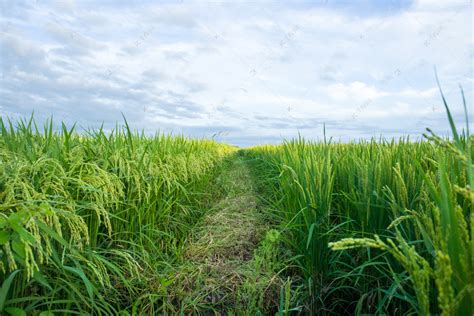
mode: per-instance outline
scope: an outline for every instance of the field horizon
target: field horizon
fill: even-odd
[[[0,275],[3,279],[0,291],[0,311],[15,315],[52,315],[66,313],[94,313],[106,315],[173,314],[276,314],[391,313],[397,310],[407,313],[452,315],[473,312],[474,292],[472,261],[472,219],[474,172],[472,145],[466,104],[466,130],[457,131],[446,103],[446,113],[452,128],[452,138],[441,138],[427,128],[426,141],[410,141],[409,137],[388,141],[382,138],[348,143],[338,143],[331,140],[311,141],[301,137],[275,145],[262,145],[244,149],[203,138],[199,139],[161,133],[150,136],[131,130],[126,120],[109,133],[100,128],[80,134],[63,123],[60,130],[55,130],[51,119],[40,130],[32,116],[16,123],[0,117],[0,193],[2,209],[0,219]]]
[[[1,0],[0,14],[0,316],[82,316],[201,315],[205,316],[406,315],[474,316],[474,62],[473,0],[348,0],[243,1],[171,0],[157,1]]]

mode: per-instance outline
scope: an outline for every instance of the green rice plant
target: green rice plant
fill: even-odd
[[[378,254],[358,253],[348,257],[329,251],[328,242],[346,236],[357,234],[384,233],[392,221],[405,213],[405,208],[414,208],[427,203],[423,195],[424,177],[411,162],[413,158],[423,161],[435,155],[437,149],[429,143],[413,143],[406,139],[402,139],[398,142],[381,142],[377,141],[343,144],[319,143],[309,142],[301,138],[278,146],[255,147],[250,151],[254,156],[267,162],[276,179],[272,194],[276,212],[281,224],[282,238],[290,251],[288,267],[298,267],[298,274],[304,278],[308,296],[305,300],[308,308],[314,312],[321,312],[328,309],[328,305],[338,305],[345,310],[348,302],[356,291],[350,290],[350,285],[339,281],[343,279],[341,271],[354,264],[346,261],[360,260],[360,262],[377,258]],[[419,235],[414,226],[404,223],[403,234],[414,238]],[[368,265],[367,271],[370,275],[359,274],[357,278],[376,281],[377,272],[371,272],[373,265]],[[360,282],[362,287],[357,290],[365,293],[373,289],[374,285],[369,282]],[[423,168],[434,168],[430,162]],[[385,282],[389,282],[389,277],[385,276]]]
[[[404,313],[452,313],[457,308],[464,313],[472,310],[472,284],[472,250],[467,249],[472,245],[470,217],[472,206],[472,137],[469,132],[460,134],[456,130],[446,103],[449,123],[452,127],[454,140],[443,139],[433,134],[426,137],[431,141],[414,141],[407,137],[394,140],[375,139],[348,143],[312,142],[299,138],[277,146],[258,146],[250,149],[247,154],[265,162],[268,174],[273,180],[266,195],[273,203],[276,216],[280,224],[282,246],[287,268],[285,273],[293,279],[300,277],[304,280],[299,283],[306,287],[306,295],[301,297],[308,312],[321,314],[330,313],[392,313],[396,311]],[[328,244],[334,248],[343,247],[345,252],[329,252]],[[435,303],[443,296],[443,303]],[[381,239],[373,239],[375,233]],[[360,247],[364,243],[371,247]]]
[[[277,311],[281,314],[419,314],[468,315],[474,310],[473,212],[474,196],[473,136],[469,132],[466,100],[461,89],[466,115],[466,132],[458,132],[442,92],[453,139],[441,138],[429,130],[424,141],[403,137],[397,140],[374,139],[347,143],[309,141],[300,137],[277,146],[260,146],[235,153],[235,148],[208,140],[158,134],[151,136],[132,131],[126,121],[108,133],[102,128],[80,132],[63,124],[58,129],[50,119],[40,129],[32,117],[14,123],[0,117],[0,313],[37,314],[41,312],[110,315],[162,314],[204,310],[218,312],[225,304],[225,299],[237,297],[248,314],[264,311]],[[177,271],[188,271],[183,263],[189,238],[200,218],[206,218],[213,201],[232,179],[214,179],[221,168],[232,166],[237,161],[240,167],[253,169],[256,182],[252,186],[265,208],[254,210],[268,222],[268,232],[247,265],[239,267],[245,280],[237,293],[226,293],[221,302],[208,301],[206,289],[193,291],[193,298],[182,299],[192,277],[176,276]],[[247,192],[244,179],[235,195]]]
[[[440,148],[436,162],[438,170],[436,178],[420,169],[420,173],[424,174],[424,178],[431,202],[426,209],[408,212],[411,216],[399,217],[388,227],[396,230],[396,240],[388,239],[385,243],[377,235],[373,238],[347,238],[329,244],[333,250],[342,250],[358,247],[366,247],[377,248],[388,251],[407,271],[416,294],[417,312],[425,316],[438,311],[443,315],[465,315],[472,314],[474,307],[473,237],[473,215],[474,195],[472,191],[474,166],[472,162],[472,138],[469,134],[469,125],[465,99],[462,91],[466,122],[466,134],[460,135],[457,131],[443,93],[440,89],[453,135],[454,141],[442,139],[432,132],[425,136]],[[404,221],[414,221],[419,234],[418,239],[408,239],[402,236],[398,227]],[[432,281],[436,285],[436,289],[431,287]],[[421,242],[421,246],[417,245],[417,241]]]
[[[161,280],[166,274],[167,259],[179,252],[192,225],[206,211],[202,207],[204,199],[202,194],[223,157],[234,149],[208,140],[198,140],[160,134],[150,137],[131,131],[126,120],[124,127],[118,126],[108,134],[101,128],[80,134],[63,124],[58,131],[50,119],[41,132],[32,117],[15,124],[0,117],[0,278],[3,282],[0,312],[13,308],[22,309],[28,313],[43,311],[90,313],[112,315],[122,310],[132,311],[136,299],[147,292],[163,293]]]

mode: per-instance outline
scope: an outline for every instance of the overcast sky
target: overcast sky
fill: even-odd
[[[132,127],[151,133],[161,131],[211,137],[241,146],[274,142],[299,135],[315,139],[322,137],[324,123],[327,135],[342,141],[378,136],[393,137],[408,134],[419,137],[427,126],[441,133],[447,133],[447,123],[434,76],[433,65],[437,67],[441,83],[457,120],[461,122],[463,111],[458,85],[463,85],[472,115],[473,65],[473,3],[467,0],[367,1],[227,1],[214,2],[181,0],[171,1],[1,1],[1,49],[0,116],[15,118],[27,116],[34,112],[39,122],[53,114],[55,121],[76,122],[82,128],[96,127],[103,124],[109,129],[125,115]]]

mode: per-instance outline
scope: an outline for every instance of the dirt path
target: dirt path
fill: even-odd
[[[216,189],[221,197],[216,200],[211,210],[202,220],[194,230],[184,255],[184,262],[177,276],[182,287],[184,297],[180,304],[182,313],[199,313],[203,310],[210,310],[217,314],[225,315],[232,314],[232,311],[239,310],[239,314],[254,314],[259,311],[258,306],[264,301],[268,304],[268,295],[274,295],[272,284],[277,284],[278,279],[272,271],[272,267],[267,265],[272,261],[270,256],[274,255],[275,242],[268,233],[268,223],[262,211],[263,206],[256,195],[253,179],[248,164],[243,157],[236,155],[227,164],[216,180]]]

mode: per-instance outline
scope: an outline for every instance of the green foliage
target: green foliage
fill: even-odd
[[[286,274],[292,278],[301,277],[300,284],[306,288],[301,298],[307,311],[318,314],[335,313],[415,313],[425,315],[432,313],[467,315],[473,313],[474,291],[472,221],[474,167],[472,163],[473,139],[468,132],[457,132],[453,118],[443,97],[454,140],[440,138],[429,130],[428,141],[413,141],[408,138],[386,141],[382,139],[348,143],[310,142],[301,138],[276,146],[259,146],[251,149],[247,155],[267,163],[274,179],[269,195],[280,221],[282,247],[290,252],[281,260],[286,260]],[[466,114],[467,131],[469,127]]]
[[[231,148],[208,140],[193,140],[178,136],[173,137],[161,134],[151,137],[131,132],[127,123],[124,128],[118,127],[107,135],[103,129],[89,131],[84,135],[76,133],[73,126],[70,130],[64,125],[56,132],[52,120],[46,123],[42,133],[32,118],[16,123],[0,119],[0,280],[4,280],[0,292],[0,310],[18,316],[20,309],[27,313],[66,311],[111,315],[126,310],[146,313],[159,305],[140,298],[146,293],[165,294],[161,280],[162,274],[155,271],[166,265],[166,258],[179,251],[191,226],[203,214],[202,193],[213,177],[216,167]]]
[[[41,131],[32,118],[14,123],[0,118],[0,313],[14,315],[51,315],[68,313],[107,315],[127,315],[218,312],[238,309],[237,314],[414,314],[471,315],[474,309],[474,192],[473,137],[470,133],[466,110],[466,131],[458,131],[443,94],[442,96],[454,139],[441,138],[429,129],[425,141],[376,139],[349,143],[313,142],[300,138],[275,146],[261,146],[236,152],[234,148],[211,141],[159,134],[153,137],[131,132],[127,122],[107,134],[102,128],[81,134],[63,124],[58,131],[49,120]]]

